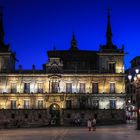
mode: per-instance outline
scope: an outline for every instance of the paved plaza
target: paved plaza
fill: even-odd
[[[128,125],[105,126],[98,126],[96,131],[88,131],[87,128],[83,127],[57,127],[33,128],[29,128],[11,129],[6,129],[0,130],[0,140],[126,140],[124,139],[131,140],[139,140],[140,138],[140,130],[136,130],[136,126],[131,124]]]

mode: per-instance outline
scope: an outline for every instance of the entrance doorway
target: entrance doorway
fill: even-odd
[[[52,104],[50,107],[49,111],[51,116],[50,120],[50,124],[56,126],[56,125],[60,125],[60,108],[58,104]]]

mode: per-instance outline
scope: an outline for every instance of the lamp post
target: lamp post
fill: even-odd
[[[129,82],[133,84],[136,90],[136,99],[137,113],[137,130],[140,130],[140,78],[139,69],[136,69],[135,71],[135,75],[134,76],[130,74],[128,76]]]

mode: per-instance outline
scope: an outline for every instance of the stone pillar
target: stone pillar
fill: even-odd
[[[64,125],[64,121],[63,118],[64,120],[63,113],[63,109],[60,109],[60,125]]]

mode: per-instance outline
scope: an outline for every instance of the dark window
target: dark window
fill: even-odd
[[[98,92],[98,83],[92,83],[92,92],[93,94],[97,94]]]
[[[58,93],[59,89],[59,83],[57,82],[52,82],[52,90],[50,90],[54,93]]]
[[[80,83],[80,86],[79,93],[85,93],[85,83]]]
[[[66,93],[72,93],[72,83],[66,83]]]
[[[116,109],[116,101],[114,100],[110,100],[110,109]]]
[[[87,100],[83,97],[79,99],[80,107],[80,109],[85,109],[86,107],[87,101],[86,103]]]
[[[43,83],[37,83],[37,92],[39,93],[43,93]]]
[[[115,83],[110,83],[110,93],[115,93]]]
[[[1,71],[5,73],[7,70],[7,65],[6,67],[7,63],[7,59],[5,58],[1,60],[2,62],[1,61],[2,65],[1,63],[2,67],[1,65]]]
[[[16,83],[11,83],[11,93],[16,93],[17,91],[17,87]]]
[[[71,100],[66,100],[66,107],[67,109],[71,109],[72,105]]]
[[[24,83],[24,93],[30,93],[30,83]]]
[[[109,69],[109,73],[115,73],[115,63],[109,63],[108,65]]]
[[[15,100],[11,100],[11,109],[16,109],[16,101]]]
[[[93,109],[98,109],[99,107],[99,101],[97,100],[92,100],[92,105],[91,105]]]

